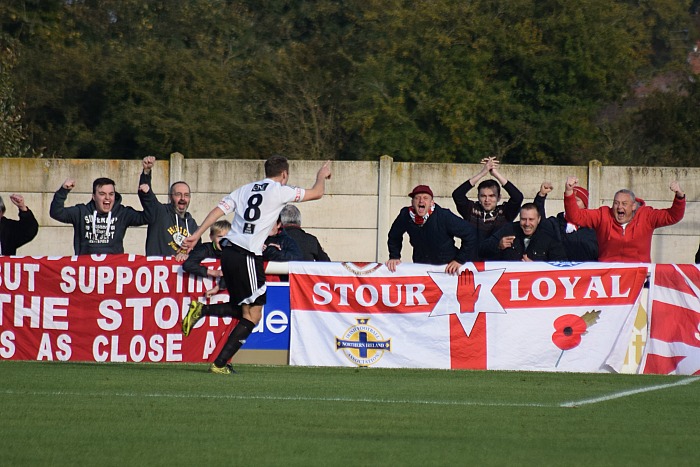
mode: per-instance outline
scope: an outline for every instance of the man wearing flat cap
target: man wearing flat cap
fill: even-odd
[[[417,185],[408,196],[411,198],[411,205],[402,209],[390,228],[388,239],[389,259],[385,266],[394,273],[401,262],[401,253],[404,233],[408,234],[410,242],[413,248],[413,262],[417,263],[437,265],[447,264],[445,271],[449,274],[456,274],[463,263],[476,260],[477,246],[477,235],[476,228],[449,210],[441,207],[434,202],[432,189],[426,185]],[[461,240],[461,244],[459,248],[455,245],[455,236]]]

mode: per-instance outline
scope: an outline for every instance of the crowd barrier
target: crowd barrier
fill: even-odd
[[[271,282],[262,320],[237,356],[239,362],[287,363],[294,365],[644,373],[700,374],[700,269],[688,264],[556,263],[467,263],[458,275],[447,275],[440,266],[401,264],[394,274],[379,263],[269,263],[268,274],[289,274],[289,283]],[[175,260],[131,255],[98,255],[78,257],[0,257],[0,355],[1,359],[118,362],[209,362],[219,350],[236,321],[231,318],[208,317],[200,321],[186,339],[180,331],[180,322],[191,300],[201,298],[213,282],[188,275]],[[216,294],[210,303],[227,301],[227,294]]]

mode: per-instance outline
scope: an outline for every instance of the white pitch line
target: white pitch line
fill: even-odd
[[[313,397],[267,396],[241,395],[214,395],[192,394],[144,393],[111,393],[56,391],[28,391],[0,390],[0,394],[8,395],[57,396],[98,397],[128,397],[151,398],[198,399],[231,400],[259,400],[305,402],[339,402],[362,403],[391,404],[406,404],[452,406],[477,406],[500,407],[544,407],[551,408],[558,407],[558,404],[531,403],[486,402],[482,401],[452,401],[393,399],[349,398],[337,397],[333,398]]]
[[[700,380],[700,378],[694,377],[685,379],[672,383],[650,386],[637,389],[618,392],[595,398],[572,401],[561,403],[559,407],[564,407],[568,408],[599,403],[642,393],[666,389],[690,384]]]
[[[603,402],[642,393],[665,389],[690,384],[699,380],[700,378],[692,377],[672,383],[652,386],[631,390],[619,392],[595,398],[559,403],[518,403],[474,401],[452,401],[395,399],[347,398],[341,397],[327,398],[276,396],[234,395],[220,394],[216,395],[196,394],[142,393],[118,392],[113,393],[58,391],[32,391],[0,390],[0,394],[8,395],[59,396],[92,397],[119,397],[142,398],[202,399],[223,400],[258,400],[304,402],[340,402],[386,404],[404,404],[450,406],[516,407],[560,408],[570,408]]]

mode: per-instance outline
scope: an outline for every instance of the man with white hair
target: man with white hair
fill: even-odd
[[[280,215],[282,226],[288,236],[294,240],[302,251],[304,261],[331,261],[329,257],[323,249],[318,239],[313,235],[304,231],[301,227],[302,218],[299,209],[291,204],[289,204],[282,209]]]
[[[603,206],[596,209],[582,209],[578,206],[574,189],[578,184],[578,178],[569,176],[566,181],[564,200],[566,217],[571,223],[595,229],[599,248],[599,262],[638,262],[651,263],[651,245],[653,232],[657,228],[676,224],[684,217],[686,198],[678,181],[671,182],[669,189],[675,193],[671,208],[657,209],[648,206],[629,189],[617,190],[611,207]]]

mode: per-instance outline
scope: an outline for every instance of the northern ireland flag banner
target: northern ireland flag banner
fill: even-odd
[[[624,360],[648,267],[644,264],[600,263],[466,263],[457,275],[446,275],[443,266],[401,264],[393,274],[382,264],[291,262],[289,266],[291,314],[290,364],[317,366],[357,366],[599,372],[618,371]]]
[[[700,271],[696,264],[659,264],[654,266],[650,290],[649,335],[639,372],[645,373],[690,375],[700,375]]]

